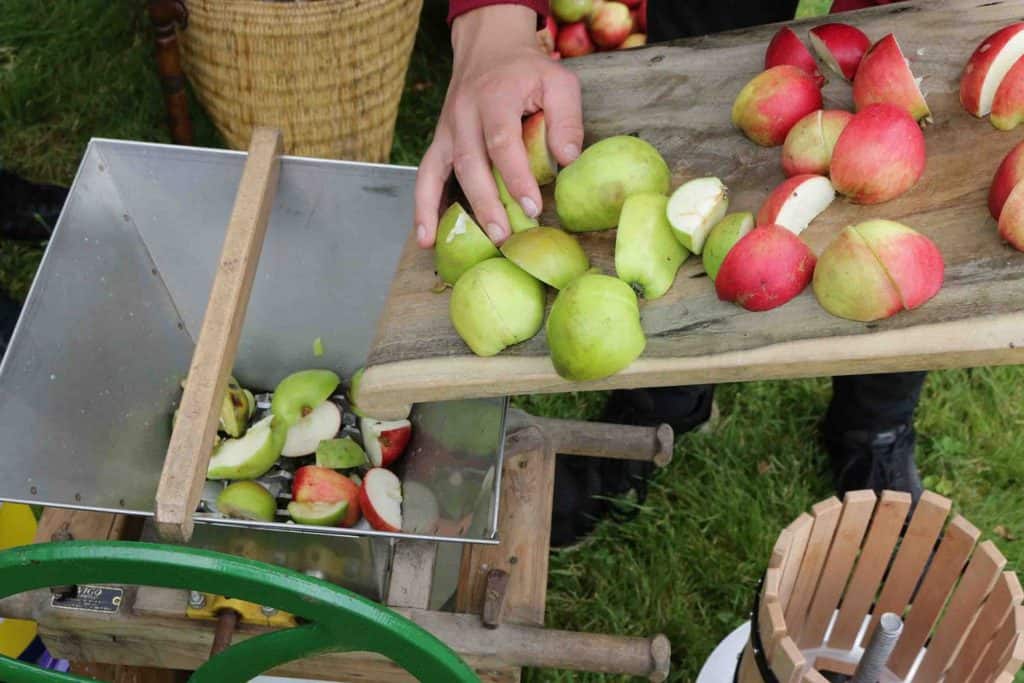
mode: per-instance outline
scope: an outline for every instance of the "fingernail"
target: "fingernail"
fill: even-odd
[[[580,152],[579,146],[572,144],[567,144],[563,149],[565,155],[570,159],[574,159],[579,156]]]
[[[488,223],[485,228],[487,233],[493,242],[502,242],[505,238],[504,229],[496,223]]]
[[[426,235],[426,229],[424,225],[420,224],[416,226],[417,240],[421,243],[425,241]]]
[[[522,197],[519,201],[524,211],[528,217],[533,218],[537,217],[539,213],[539,209],[533,200],[528,197]]]

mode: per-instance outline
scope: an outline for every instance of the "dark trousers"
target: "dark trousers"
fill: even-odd
[[[926,375],[920,372],[833,377],[833,396],[824,424],[826,434],[835,436],[852,431],[881,432],[912,420]],[[649,42],[658,42],[685,37],[702,35],[792,19],[798,3],[794,0],[648,0],[647,27]],[[680,431],[691,429],[705,420],[710,413],[713,385],[690,386],[615,392],[612,401],[616,413],[625,414],[645,422],[667,422]]]

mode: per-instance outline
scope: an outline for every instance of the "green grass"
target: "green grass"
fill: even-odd
[[[581,548],[553,553],[547,619],[549,626],[634,635],[666,633],[674,645],[674,681],[691,681],[717,641],[743,620],[754,586],[780,527],[831,492],[814,429],[830,397],[827,379],[723,385],[716,393],[722,416],[711,433],[681,436],[673,463],[657,476],[649,499],[632,522],[602,525]],[[72,178],[87,140],[93,135],[159,142],[168,140],[143,3],[132,0],[81,0],[59,3],[7,0],[0,22],[0,162],[38,180],[67,183]],[[1018,367],[933,373],[919,409],[919,462],[931,488],[954,497],[959,510],[996,541],[1016,570],[1024,557],[1024,516],[1020,491],[1024,470],[1018,435],[1024,433],[1024,373]],[[450,65],[443,1],[428,1],[399,114],[393,153],[394,163],[416,164],[427,144],[445,92]],[[0,242],[0,287],[23,297],[43,248]],[[542,415],[594,418],[601,412],[604,393],[522,397],[516,403]],[[613,681],[619,678],[546,671],[528,671],[527,681]],[[218,146],[221,140],[195,103],[191,108],[199,145]]]

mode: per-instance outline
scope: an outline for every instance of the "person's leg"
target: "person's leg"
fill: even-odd
[[[647,14],[648,43],[660,42],[686,37],[697,36],[787,20],[794,18],[797,0],[766,0],[759,2],[755,0],[649,0]]]
[[[21,308],[19,304],[0,291],[0,360],[2,360],[11,336],[20,313]]]
[[[49,239],[68,193],[67,188],[30,182],[10,171],[0,167],[0,239],[41,241]]]
[[[910,372],[838,377],[833,377],[833,396],[823,426],[823,437],[832,465],[835,487],[840,494],[856,489],[889,489],[910,492],[916,501],[923,489],[914,460],[916,435],[913,425],[913,418],[926,377],[925,372]]]

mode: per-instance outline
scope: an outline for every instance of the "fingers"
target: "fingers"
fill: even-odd
[[[493,164],[499,170],[512,199],[520,205],[527,216],[534,218],[539,215],[542,205],[541,193],[531,170],[522,137],[521,107],[511,107],[496,98],[491,98],[481,108],[481,119],[487,152]]]
[[[476,107],[472,105],[462,106],[456,105],[453,110],[456,135],[454,143],[453,168],[462,190],[471,206],[474,217],[495,244],[501,244],[510,233],[506,211],[500,201],[496,185],[492,175],[486,149],[481,121]]]
[[[418,169],[415,184],[415,213],[414,217],[417,243],[423,248],[428,248],[434,245],[441,206],[441,201],[445,183],[452,170],[452,145],[449,137],[440,129],[426,152]]]
[[[561,166],[566,166],[578,157],[582,148],[583,138],[582,108],[580,87],[577,77],[571,72],[557,64],[552,64],[553,69],[544,78],[543,100],[549,149]]]

